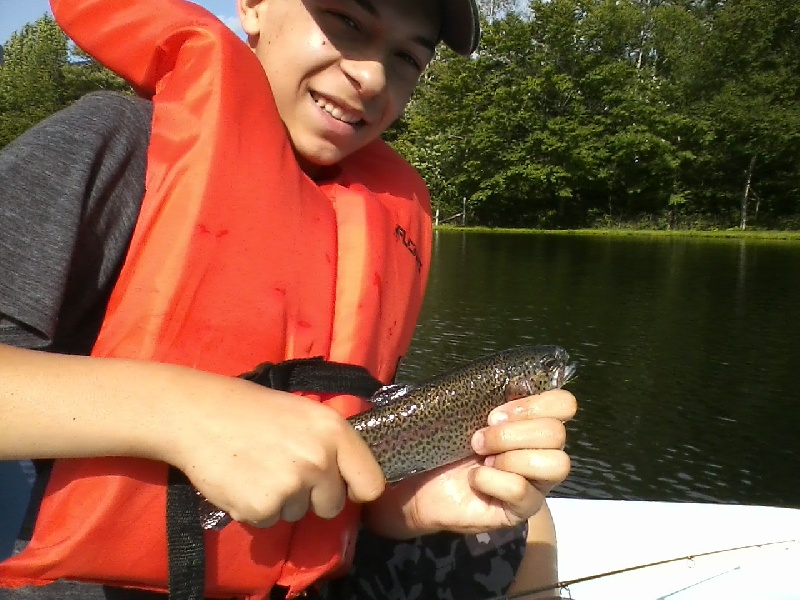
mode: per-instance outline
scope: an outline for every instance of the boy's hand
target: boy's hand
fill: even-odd
[[[163,459],[183,470],[195,486],[211,503],[228,513],[236,520],[260,527],[267,527],[279,520],[297,521],[310,510],[322,518],[332,518],[342,510],[347,496],[357,502],[373,501],[382,493],[385,484],[382,472],[367,446],[349,424],[333,410],[306,398],[266,388],[238,378],[218,376],[194,371],[178,384],[191,399],[191,403],[175,402],[182,410],[175,420],[173,440],[162,451]]]
[[[569,473],[570,459],[563,449],[566,438],[564,423],[574,416],[577,406],[574,396],[566,390],[554,390],[511,402],[493,411],[489,419],[490,425],[476,433],[472,441],[477,456],[410,479],[389,489],[380,499],[369,506],[367,522],[374,531],[388,537],[403,538],[444,530],[462,533],[476,533],[514,525],[526,520],[539,510],[551,489],[563,481]]]
[[[297,521],[309,510],[327,519],[341,512],[347,496],[359,503],[376,499],[385,487],[384,475],[366,444],[348,423],[333,410],[312,400],[267,388],[241,378],[218,375],[176,365],[146,361],[75,356],[20,349],[0,344],[0,459],[130,456],[167,462],[182,470],[209,501],[233,517],[258,526],[269,526],[280,518]]]

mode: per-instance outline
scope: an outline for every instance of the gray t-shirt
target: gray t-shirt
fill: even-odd
[[[92,93],[26,132],[0,152],[0,343],[74,354],[88,354],[95,340],[109,296],[126,253],[141,204],[153,105],[148,101],[116,93]]]
[[[111,292],[126,254],[144,193],[146,160],[153,106],[145,100],[116,93],[102,92],[89,94],[71,106],[40,123],[0,151],[0,344],[66,353],[88,354],[93,346]],[[0,590],[0,600],[104,599],[101,586],[62,582],[42,588]],[[47,477],[39,480],[39,493]]]

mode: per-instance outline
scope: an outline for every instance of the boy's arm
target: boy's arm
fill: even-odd
[[[526,600],[560,598],[560,590],[557,585],[558,581],[558,569],[556,535],[556,529],[549,508],[545,502],[540,510],[528,520],[528,530],[526,548],[522,562],[517,572],[513,583],[507,592],[509,595],[542,588],[553,585],[552,589],[520,597],[520,600]]]
[[[169,388],[180,375],[169,366],[128,361],[61,355],[0,345],[0,459],[55,458],[128,455],[174,462],[177,458],[170,455],[168,445],[159,442],[160,438],[178,441],[176,433],[181,430],[172,411],[180,412],[181,396]],[[171,403],[162,402],[166,396],[173,398]]]
[[[345,492],[356,502],[373,501],[384,489],[383,473],[365,443],[342,416],[315,401],[263,387],[240,378],[207,373],[180,366],[141,361],[62,355],[0,345],[0,459],[129,456],[165,461],[181,469],[210,501],[239,520],[266,527],[280,518],[298,520],[309,508],[322,517],[332,517],[342,509]]]

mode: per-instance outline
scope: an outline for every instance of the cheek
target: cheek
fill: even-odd
[[[316,31],[309,36],[308,41],[308,47],[310,51],[315,52],[323,50],[328,43],[328,41],[321,31]]]
[[[391,122],[397,119],[404,111],[411,99],[416,85],[411,86],[407,85],[396,85],[391,87],[389,91],[389,96],[390,100],[388,110],[387,112],[390,113],[391,118]]]

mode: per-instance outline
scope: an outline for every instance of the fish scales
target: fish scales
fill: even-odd
[[[475,431],[485,426],[490,412],[507,401],[560,387],[572,378],[576,368],[565,350],[557,346],[525,346],[502,351],[473,361],[418,384],[387,386],[377,391],[371,399],[373,408],[348,420],[368,444],[388,481],[393,483],[411,475],[431,470],[473,455],[470,440]],[[232,520],[228,514],[214,506],[198,492],[201,526],[205,529],[220,530]]]
[[[389,482],[396,482],[410,475],[427,471],[473,455],[471,438],[475,431],[485,426],[490,412],[507,401],[560,387],[574,375],[575,368],[565,350],[557,346],[525,346],[502,351],[476,360],[416,385],[390,386],[378,391],[373,398],[376,406],[370,410],[350,418],[350,422],[368,444]]]

